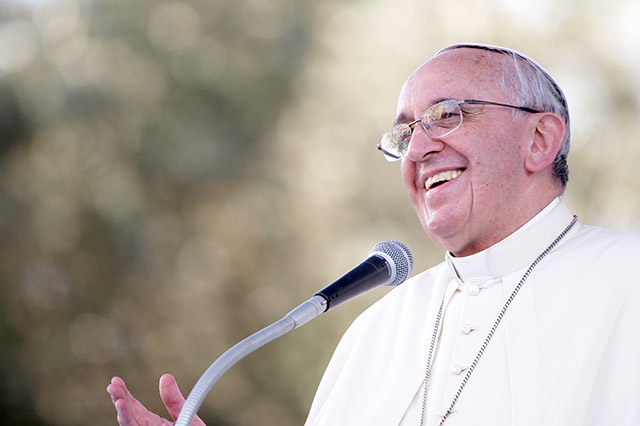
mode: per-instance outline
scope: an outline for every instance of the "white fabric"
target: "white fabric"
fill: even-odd
[[[640,234],[610,231],[577,223],[549,255],[537,266],[512,303],[448,418],[445,426],[475,425],[503,426],[640,425],[640,281],[639,277]],[[445,297],[445,311],[437,344],[428,394],[427,426],[438,425],[440,410],[449,405],[503,305],[529,266],[572,220],[572,214],[562,201],[556,201],[525,226],[504,240],[481,253],[460,260],[448,255],[445,262],[415,277],[392,291],[357,318],[339,344],[317,391],[305,426],[419,425],[422,408],[423,382],[431,338],[439,305]]]

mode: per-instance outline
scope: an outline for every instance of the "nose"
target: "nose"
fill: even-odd
[[[406,157],[410,160],[416,162],[420,162],[425,160],[432,154],[442,151],[445,145],[441,140],[429,136],[421,125],[416,125],[412,134]]]

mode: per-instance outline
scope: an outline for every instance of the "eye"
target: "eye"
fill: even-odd
[[[437,108],[436,110],[431,112],[427,121],[431,123],[435,123],[439,124],[444,123],[451,120],[459,120],[460,115],[460,111],[457,107],[455,111],[449,109],[441,108]]]
[[[427,110],[422,118],[428,123],[435,123],[440,124],[440,122],[445,122],[453,119],[457,120],[460,115],[460,109],[457,102],[453,100],[447,100],[434,105]]]
[[[445,120],[458,116],[458,114],[450,112],[445,112],[447,111],[443,112],[439,118],[439,120]]]
[[[413,123],[409,124],[403,123],[404,124],[399,124],[393,127],[392,131],[393,133],[393,138],[399,141],[403,141],[410,139],[413,132]]]

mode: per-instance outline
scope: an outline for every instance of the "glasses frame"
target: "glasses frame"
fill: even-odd
[[[460,106],[466,104],[470,104],[489,105],[512,108],[526,112],[536,114],[542,112],[532,108],[490,101],[471,99],[461,100],[451,99],[447,99],[436,103],[425,110],[421,116],[421,118],[409,123],[397,124],[383,134],[380,141],[377,146],[377,149],[380,150],[388,161],[392,162],[400,160],[407,155],[409,143],[414,131],[414,127],[417,123],[421,123],[422,127],[429,136],[435,139],[440,139],[447,136],[459,128],[462,124],[464,120],[464,112]],[[445,102],[450,102],[455,101],[460,109],[460,121],[458,125],[445,133],[436,137],[432,135],[431,126],[424,123],[424,118],[427,112],[433,108]],[[397,131],[399,127],[404,129],[405,125],[411,131],[408,144],[406,143],[406,150],[404,154],[400,156],[389,152],[382,147],[382,140],[392,132]]]

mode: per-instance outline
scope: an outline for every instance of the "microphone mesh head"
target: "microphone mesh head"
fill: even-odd
[[[392,277],[389,283],[385,284],[388,286],[395,286],[400,284],[406,280],[411,275],[414,264],[414,260],[411,251],[402,243],[392,240],[377,243],[370,251],[368,255],[380,255],[389,261],[390,267],[392,271]]]

